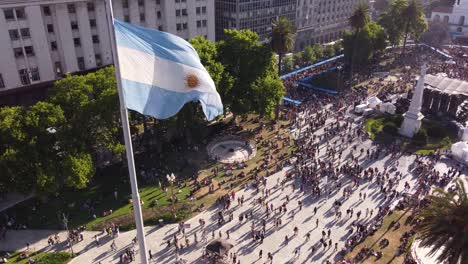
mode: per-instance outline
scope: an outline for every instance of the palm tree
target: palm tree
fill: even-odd
[[[454,264],[461,263],[468,263],[468,197],[464,186],[462,180],[457,180],[456,183],[457,190],[454,192],[448,192],[441,189],[436,189],[433,195],[428,196],[430,205],[422,210],[420,216],[422,220],[416,228],[417,234],[417,239],[421,240],[421,245],[425,247],[431,247],[430,255],[438,252],[437,262],[442,263]]]
[[[356,52],[357,42],[358,36],[360,32],[370,20],[369,15],[369,11],[370,11],[369,7],[366,3],[362,2],[356,7],[356,8],[353,12],[353,13],[349,19],[349,24],[352,28],[354,31],[354,35],[353,52],[351,58],[351,68],[350,72],[351,78],[353,77],[354,59]]]
[[[281,72],[282,60],[284,55],[288,52],[293,49],[295,38],[295,33],[296,29],[292,22],[286,17],[277,17],[272,23],[272,29],[270,43],[273,51],[277,53],[279,58],[278,63],[278,74],[282,73]]]
[[[406,47],[407,37],[408,37],[411,26],[413,24],[417,17],[420,8],[415,0],[414,0],[409,3],[409,5],[403,10],[402,14],[402,18],[405,22],[404,40],[403,47],[403,51],[402,53],[403,55]]]

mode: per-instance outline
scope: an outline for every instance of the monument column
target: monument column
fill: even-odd
[[[420,76],[416,86],[415,91],[412,97],[410,105],[408,111],[404,115],[404,119],[399,131],[400,134],[406,137],[412,138],[419,130],[421,126],[422,120],[425,117],[420,113],[421,109],[423,96],[424,86],[424,81],[427,69],[428,68],[425,63],[421,68]]]

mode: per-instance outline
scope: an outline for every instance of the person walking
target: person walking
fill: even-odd
[[[262,257],[263,251],[264,250],[260,249],[259,254],[259,259],[263,258]]]

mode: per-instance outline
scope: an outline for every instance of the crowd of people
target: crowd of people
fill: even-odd
[[[311,217],[315,217],[312,226],[321,231],[321,237],[312,237],[310,231],[302,226],[294,226],[291,233],[286,234],[278,250],[304,235],[305,244],[309,243],[313,255],[329,251],[339,255],[340,263],[355,263],[370,257],[381,258],[382,252],[365,246],[351,258],[344,259],[345,255],[381,227],[384,217],[395,210],[415,203],[417,208],[424,206],[424,196],[430,191],[432,186],[444,187],[463,172],[458,168],[452,168],[445,172],[438,171],[435,165],[442,157],[442,152],[429,156],[416,156],[410,171],[401,171],[398,160],[406,155],[397,144],[379,145],[364,145],[368,138],[363,128],[363,123],[355,122],[348,114],[349,108],[366,99],[368,90],[374,90],[382,99],[406,91],[415,84],[414,71],[403,71],[396,79],[372,78],[373,72],[386,72],[390,67],[418,69],[424,61],[431,60],[431,73],[443,72],[458,79],[468,80],[468,61],[467,50],[460,48],[446,48],[456,63],[447,63],[441,56],[423,47],[410,47],[407,52],[415,48],[420,56],[410,56],[389,66],[377,64],[358,74],[359,78],[369,78],[373,80],[359,89],[348,89],[338,96],[319,94],[307,89],[299,88],[296,82],[310,75],[341,64],[339,60],[332,61],[283,79],[288,97],[302,101],[301,105],[283,109],[290,121],[290,131],[296,131],[295,143],[297,147],[290,158],[281,162],[274,171],[270,171],[264,176],[259,176],[258,172],[270,167],[273,153],[292,144],[290,137],[277,137],[275,141],[256,138],[257,146],[264,148],[266,153],[256,169],[252,171],[253,181],[243,186],[245,190],[254,190],[254,195],[249,199],[235,192],[232,185],[225,187],[230,191],[217,200],[217,210],[211,220],[200,218],[196,227],[180,221],[177,231],[164,240],[166,251],[174,252],[176,261],[182,262],[180,255],[191,250],[193,245],[204,244],[216,238],[229,238],[242,225],[250,226],[249,231],[240,236],[250,241],[249,246],[258,249],[258,258],[263,260],[266,255],[266,263],[274,263],[276,252],[263,252],[262,246],[267,238],[287,225],[287,219],[293,218],[307,206],[311,208]],[[318,214],[324,214],[324,209],[317,208],[316,204],[304,204],[305,196],[315,201],[335,198],[329,211],[333,216],[326,225],[320,223]],[[413,264],[414,260],[405,252],[410,237],[415,233],[412,229],[401,236],[398,254],[405,254],[405,264]],[[362,205],[343,206],[352,197],[359,197],[359,202],[368,201],[372,193],[379,197],[379,204],[373,208]],[[135,257],[134,247],[129,247],[119,255],[121,263],[132,262]],[[215,187],[212,180],[219,172],[214,168],[211,178],[195,183],[198,189],[208,185],[211,192]],[[345,226],[348,231],[339,242],[331,236],[334,226]],[[291,168],[272,185],[267,176],[286,166]],[[73,243],[83,240],[83,229],[70,230],[68,239]],[[242,252],[237,250],[225,257],[230,264],[241,264]],[[119,225],[113,225],[104,229],[104,233],[112,239],[118,238]],[[389,155],[388,163],[382,170],[371,164]],[[381,250],[389,245],[389,240],[384,237],[378,242]],[[298,246],[291,254],[292,258],[299,258],[302,250]],[[418,180],[410,184],[404,177],[408,172]],[[60,242],[59,237],[49,237],[49,246]],[[278,192],[285,198],[273,203],[273,195]],[[397,230],[400,226],[400,222],[394,222],[390,226]],[[222,229],[228,223],[234,224],[236,228]],[[110,251],[117,251],[116,243],[112,241]],[[244,203],[249,203],[249,209],[240,211]],[[95,235],[96,246],[100,246],[100,236]],[[93,211],[94,205],[90,202],[86,209]],[[337,262],[331,258],[325,258],[326,263]]]

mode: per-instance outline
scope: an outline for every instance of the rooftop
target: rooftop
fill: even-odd
[[[468,82],[455,79],[449,78],[443,75],[435,75],[427,74],[425,77],[426,88],[437,90],[444,93],[451,94],[459,94],[468,95]]]
[[[435,7],[432,11],[432,12],[447,13],[452,13],[453,9],[453,7],[449,6],[439,6]]]

